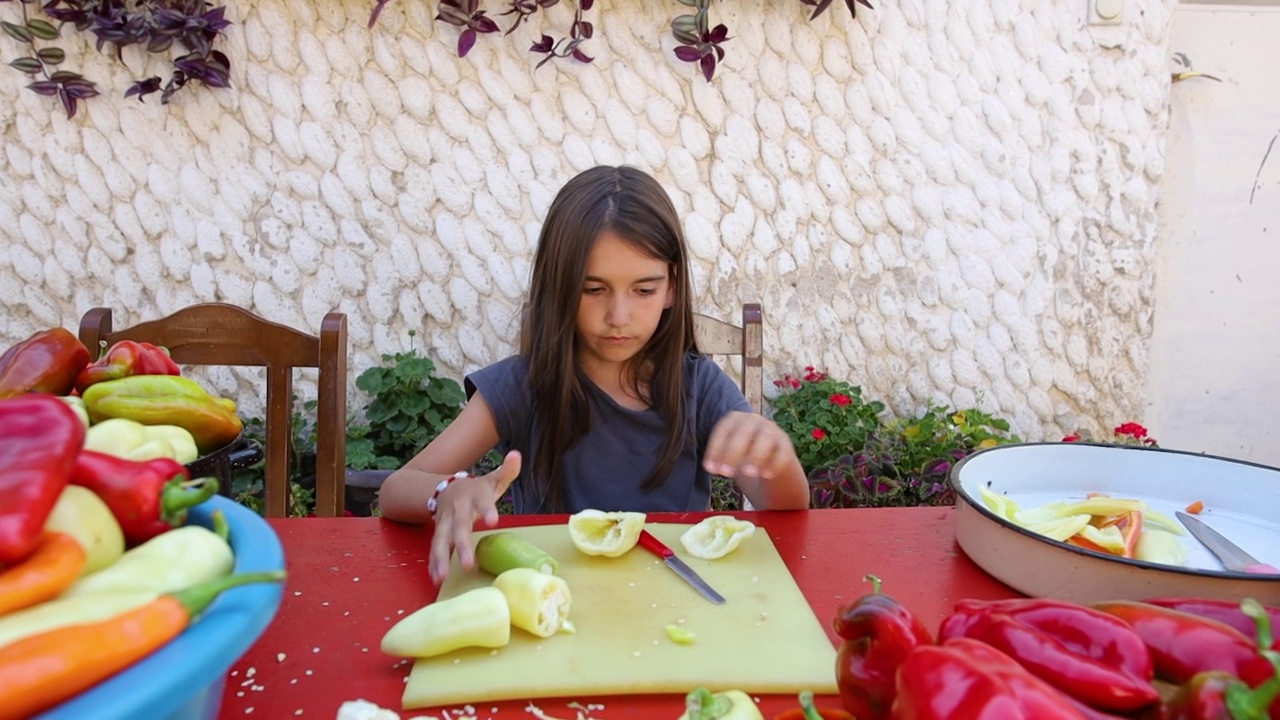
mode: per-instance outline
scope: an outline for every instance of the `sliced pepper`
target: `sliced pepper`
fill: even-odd
[[[706,688],[700,686],[686,695],[686,710],[677,720],[764,720],[763,716],[753,700],[745,693],[739,690],[728,690],[714,694]]]
[[[505,571],[494,579],[493,584],[505,597],[509,608],[511,624],[540,637],[549,637],[557,633],[567,620],[572,602],[569,586],[563,578],[526,567],[520,567]]]
[[[40,543],[44,525],[69,479],[75,459],[84,441],[85,428],[70,407],[52,395],[33,394],[0,401],[0,454],[0,546],[0,565],[18,562],[33,552]]]
[[[207,453],[229,444],[240,434],[243,426],[233,407],[229,410],[226,404],[189,378],[164,375],[140,375],[95,383],[87,388],[83,396],[92,421],[97,424],[109,418],[127,418],[146,425],[176,425],[184,428],[192,434],[201,453]]]
[[[149,343],[124,340],[115,343],[97,360],[80,371],[75,380],[75,387],[81,394],[90,386],[98,382],[136,375],[181,375],[180,367],[171,359],[167,349]]]
[[[392,656],[420,658],[434,656],[464,647],[475,646],[493,648],[505,646],[510,640],[511,615],[506,597],[501,590],[491,585],[471,590],[445,600],[438,600],[410,614],[391,627],[381,640],[381,651]]]
[[[89,363],[89,351],[75,336],[65,329],[59,327],[36,333],[7,349],[0,357],[0,399],[14,397],[29,393],[46,393],[59,396],[69,394],[74,387],[76,375]]]

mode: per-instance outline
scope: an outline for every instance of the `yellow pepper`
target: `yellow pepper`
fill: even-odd
[[[81,572],[82,576],[97,572],[114,564],[121,558],[125,550],[125,542],[122,529],[107,505],[92,490],[76,485],[67,485],[62,491],[44,526],[45,531],[66,533],[78,541],[86,555],[86,562]]]
[[[511,616],[506,598],[501,590],[491,585],[471,590],[445,600],[438,600],[405,617],[390,628],[381,640],[381,651],[392,656],[421,658],[442,654],[460,648],[474,646],[494,648],[505,646],[510,640]]]
[[[110,418],[90,426],[86,432],[85,448],[129,460],[140,461],[163,457],[173,459],[182,464],[193,462],[199,455],[194,437],[184,428],[174,425],[147,425],[125,418]]]
[[[559,632],[567,619],[571,603],[571,596],[568,585],[563,578],[526,567],[518,567],[506,571],[497,576],[492,585],[499,589],[505,597],[510,613],[510,623],[539,637],[549,637]]]
[[[762,714],[750,696],[739,690],[729,690],[719,693],[713,693],[706,688],[697,688],[686,695],[686,711],[677,720],[764,720]]]

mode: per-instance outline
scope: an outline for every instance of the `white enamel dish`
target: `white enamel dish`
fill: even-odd
[[[1280,575],[1258,575],[1229,571],[1190,533],[1179,537],[1188,551],[1183,567],[1110,556],[1058,542],[1018,526],[990,511],[980,497],[980,486],[1011,498],[1025,509],[1056,501],[1082,500],[1091,492],[1144,500],[1150,508],[1171,517],[1199,499],[1206,508],[1197,516],[1262,562],[1280,567],[1280,469],[1224,458],[1156,448],[1080,443],[1032,443],[1001,446],[975,453],[956,463],[949,475],[956,494],[956,540],[964,552],[983,570],[1023,594],[1085,603],[1115,599],[1137,600],[1174,596],[1239,600],[1250,596],[1265,604],[1280,605]]]

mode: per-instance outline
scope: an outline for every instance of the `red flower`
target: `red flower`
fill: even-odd
[[[1128,422],[1122,424],[1114,429],[1114,434],[1121,435],[1130,436],[1136,439],[1145,438],[1148,434],[1148,430],[1140,424],[1132,422]]]
[[[1063,437],[1062,442],[1077,442],[1081,440],[1079,433],[1074,433],[1067,436]]]
[[[789,378],[789,382],[792,389],[798,389],[802,386],[800,380],[793,378]]]
[[[811,434],[815,440],[820,441],[827,437],[827,432],[821,428],[815,428]]]
[[[829,401],[833,404],[842,407],[849,405],[851,402],[851,398],[847,395],[837,393],[830,396]]]

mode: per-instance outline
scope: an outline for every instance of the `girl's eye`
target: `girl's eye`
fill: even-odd
[[[585,287],[583,290],[584,294],[591,295],[596,295],[600,294],[605,291],[603,287]]]
[[[651,296],[656,292],[656,288],[638,288],[637,293],[643,296]]]

